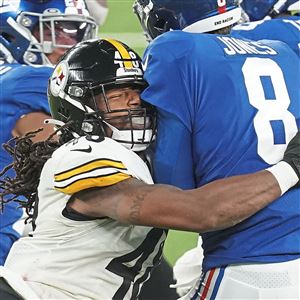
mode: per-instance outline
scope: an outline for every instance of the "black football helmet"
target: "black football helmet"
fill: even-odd
[[[163,33],[172,30],[182,30],[190,32],[196,32],[200,33],[213,31],[236,23],[241,19],[241,10],[239,6],[239,0],[135,0],[133,6],[133,10],[140,22],[148,41],[153,39]]]
[[[56,121],[57,126],[70,122],[70,128],[72,132],[72,137],[87,135],[108,136],[121,143],[128,148],[134,151],[144,151],[154,138],[155,128],[155,109],[141,100],[142,105],[136,108],[111,110],[106,94],[110,90],[118,88],[130,88],[142,91],[147,85],[143,78],[141,59],[136,52],[120,41],[109,39],[101,39],[99,40],[91,40],[80,43],[67,52],[56,67],[49,81],[48,90],[48,97],[52,116]],[[99,95],[101,100],[101,106],[107,109],[99,111]],[[62,135],[68,136],[67,132],[63,131]]]

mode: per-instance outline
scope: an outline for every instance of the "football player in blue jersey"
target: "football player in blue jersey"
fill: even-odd
[[[297,132],[300,122],[299,82],[299,58],[287,45],[278,41],[259,42],[235,38],[228,35],[232,26],[239,21],[241,10],[236,0],[192,0],[188,1],[172,0],[136,0],[134,9],[148,38],[153,40],[146,50],[143,60],[145,71],[145,79],[149,85],[142,93],[142,98],[158,108],[158,127],[153,159],[154,180],[159,183],[168,183],[186,189],[204,185],[216,179],[251,172],[279,161],[288,142]],[[250,218],[231,228],[202,234],[204,254],[203,273],[187,297],[194,299],[228,299],[299,298],[300,232],[300,208],[297,202],[300,192],[299,188],[288,192],[273,203]]]
[[[145,151],[153,139],[155,131],[156,117],[153,107],[141,100],[140,93],[147,85],[144,79],[141,61],[138,55],[124,43],[110,39],[84,41],[66,53],[55,69],[49,81],[48,93],[52,116],[56,119],[51,121],[60,127],[60,141],[50,139],[32,144],[31,138],[35,133],[16,140],[15,147],[6,147],[14,159],[15,176],[2,181],[0,196],[15,193],[8,201],[13,201],[15,196],[23,195],[29,200],[23,204],[28,208],[34,207],[34,211],[28,209],[36,227],[30,236],[21,238],[13,245],[4,267],[0,267],[0,294],[5,300],[8,295],[20,295],[26,299],[137,299],[141,285],[149,278],[153,266],[159,263],[166,232],[165,228],[170,228],[201,232],[224,228],[237,224],[277,198],[295,184],[299,183],[300,173],[300,132],[292,139],[281,162],[265,170],[251,174],[222,179],[195,190],[186,191],[167,185],[153,185],[151,176],[144,159]]]
[[[47,0],[39,1],[21,0],[0,1],[0,69],[1,91],[0,99],[1,105],[0,115],[1,119],[0,141],[1,145],[15,136],[20,136],[33,129],[41,127],[46,129],[33,140],[41,140],[48,136],[54,130],[50,125],[44,127],[43,120],[49,117],[49,111],[46,92],[48,79],[53,71],[52,64],[56,64],[61,55],[69,48],[78,42],[96,35],[96,25],[86,9],[83,1]],[[17,205],[12,204],[6,207],[5,213],[0,214],[0,265],[2,265],[13,242],[20,236],[15,223],[22,215],[22,209],[17,209]],[[0,166],[1,170],[7,165],[11,163],[11,159],[1,147],[0,154]]]
[[[275,0],[244,0],[241,5],[248,16],[251,22],[246,22],[238,25],[233,28],[231,34],[234,36],[247,38],[251,40],[259,40],[266,39],[283,41],[287,44],[300,56],[300,0],[294,0],[281,1]]]
[[[250,21],[259,21],[265,19],[269,19],[273,18],[284,17],[282,16],[288,17],[299,14],[300,6],[300,1],[298,0],[242,0],[240,4],[242,8],[249,18]]]

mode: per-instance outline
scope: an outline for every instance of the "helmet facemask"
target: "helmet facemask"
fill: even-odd
[[[140,1],[135,1],[133,5],[133,11],[138,18],[145,35],[147,41],[150,42],[157,36],[162,34],[170,30],[180,29],[180,23],[178,19],[174,15],[172,11],[167,9],[160,9],[155,6],[151,0],[145,6],[141,5]],[[155,9],[155,13],[151,12]]]
[[[151,42],[154,36],[150,31],[147,25],[149,20],[149,13],[153,8],[153,4],[150,0],[150,3],[144,9],[143,6],[137,1],[135,1],[133,5],[133,11],[136,15],[138,18],[144,33],[145,37],[148,42]]]
[[[113,91],[120,93],[130,91],[134,91],[139,94],[142,90],[141,86],[133,85],[128,83],[124,85],[104,85],[91,89],[91,98],[88,107],[94,111],[94,113],[88,113],[89,121],[93,118],[98,124],[102,122],[102,128],[104,129],[105,135],[117,141],[127,148],[137,152],[145,150],[154,139],[156,122],[155,117],[155,109],[150,105],[141,100],[139,105],[134,106],[130,108],[112,108],[110,104],[109,94]]]
[[[68,49],[72,47],[79,42],[96,37],[97,31],[97,25],[91,17],[80,15],[68,15],[60,13],[58,9],[48,9],[42,14],[30,12],[23,12],[18,16],[17,23],[21,25],[29,43],[28,49],[24,55],[24,62],[28,64],[35,64],[38,60],[40,54],[42,61],[41,63],[46,65],[52,64],[47,57],[47,55],[52,53],[55,49],[60,48],[62,51],[61,55]],[[38,19],[34,28],[30,31],[34,19]]]

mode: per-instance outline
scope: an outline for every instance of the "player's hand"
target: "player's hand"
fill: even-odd
[[[298,131],[298,132],[292,140],[290,141],[284,154],[283,161],[287,162],[294,170],[296,173],[299,179],[298,184],[297,183],[298,187],[300,183],[300,131]]]

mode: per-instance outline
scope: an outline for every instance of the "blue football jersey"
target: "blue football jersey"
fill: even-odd
[[[190,188],[201,186],[214,180],[240,174],[251,173],[266,168],[282,159],[287,144],[296,133],[300,122],[300,95],[299,91],[300,73],[300,61],[296,54],[284,43],[277,41],[268,41],[264,43],[210,34],[200,34],[172,31],[157,38],[149,45],[144,55],[145,78],[149,85],[142,94],[142,98],[158,108],[158,133],[154,150],[153,165],[156,182],[176,185],[182,188]],[[203,245],[205,257],[203,265],[204,270],[229,264],[253,262],[272,262],[283,261],[300,257],[300,189],[292,189],[267,207],[250,218],[232,228],[203,234]]]
[[[237,37],[243,37],[252,40],[263,40],[261,39],[278,40],[287,43],[300,57],[300,16],[290,16],[292,17],[280,18],[251,22],[243,23],[235,26],[232,30],[231,35]]]
[[[35,67],[17,64],[0,64],[0,83],[1,87],[0,100],[0,141],[1,145],[12,138],[11,133],[20,117],[32,112],[44,112],[49,114],[49,110],[47,96],[47,87],[48,81],[53,69],[50,67]],[[19,237],[19,233],[13,229],[13,224],[22,216],[22,210],[18,209],[17,203],[10,203],[5,206],[4,213],[0,215],[0,265],[2,265],[13,242]],[[0,166],[1,170],[12,162],[12,160],[8,153],[1,147],[0,154]],[[9,170],[5,176],[13,176],[13,171]]]

